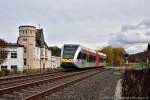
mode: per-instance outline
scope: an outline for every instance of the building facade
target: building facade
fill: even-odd
[[[51,56],[51,68],[54,69],[52,68],[56,68],[60,67],[61,63],[61,57]]]
[[[44,29],[37,29],[36,27],[32,26],[20,26],[19,29],[19,36],[17,42],[17,44],[22,45],[24,46],[23,57],[23,61],[24,69],[41,69],[50,68],[51,64],[51,51],[48,47],[44,39],[43,30]]]
[[[6,54],[4,54],[6,59],[4,61],[0,66],[0,70],[5,69],[7,69],[13,71],[23,71],[24,67],[23,69],[24,65],[23,67],[23,57],[24,47],[21,45],[14,43],[9,43],[4,46],[6,46],[5,51],[6,52],[2,52]]]

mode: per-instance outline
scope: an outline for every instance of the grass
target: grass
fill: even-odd
[[[0,71],[0,77],[4,76],[8,76],[10,73],[10,71],[6,69],[4,69]]]
[[[49,73],[58,72],[62,71],[61,67],[60,67],[53,69],[49,68],[41,69],[42,70],[38,69],[24,69],[24,71],[22,72],[18,72],[20,71],[13,72],[9,70],[4,70],[0,71],[0,77],[7,76],[11,75],[9,76],[14,75],[19,75],[23,74],[28,75],[42,73],[47,73],[48,72]]]
[[[124,74],[123,73],[122,82],[122,97],[149,97],[150,99],[150,69],[145,69],[137,70],[133,69],[131,70],[126,70]]]
[[[56,72],[60,72],[61,70],[62,69],[58,67],[58,68],[53,69],[49,68],[41,69],[42,70],[38,69],[28,69],[24,70],[24,74],[30,75],[31,74],[43,73],[50,72],[51,73]]]
[[[137,70],[142,70],[140,69],[146,68],[146,64],[140,63],[134,63],[127,65],[131,67],[130,68]]]

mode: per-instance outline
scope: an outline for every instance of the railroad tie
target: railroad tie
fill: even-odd
[[[3,96],[2,94],[2,99],[6,99],[10,100],[15,99],[19,99],[18,96],[16,96],[8,94],[4,94]]]

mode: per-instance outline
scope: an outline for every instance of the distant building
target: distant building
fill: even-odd
[[[19,36],[17,42],[17,44],[23,45],[24,47],[23,59],[24,63],[24,69],[41,69],[50,68],[51,64],[50,61],[51,63],[51,51],[48,47],[44,39],[43,30],[44,29],[36,29],[36,27],[32,26],[20,26],[19,29]]]
[[[51,68],[56,68],[60,67],[61,63],[61,57],[51,56]]]
[[[14,43],[9,43],[5,44],[6,48],[5,47],[5,52],[1,52],[1,53],[5,53],[5,58],[6,58],[4,62],[0,65],[0,70],[5,69],[7,69],[13,71],[23,71],[24,68],[23,63],[23,57],[24,47],[21,45]]]
[[[130,63],[146,63],[148,58],[150,61],[150,43],[148,43],[147,48],[147,50],[145,51],[134,54],[130,54],[128,59]]]

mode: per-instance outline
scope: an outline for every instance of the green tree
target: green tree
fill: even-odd
[[[52,52],[52,56],[56,56],[60,57],[61,55],[61,49],[59,47],[55,46],[54,47],[50,47],[50,48]]]
[[[1,64],[6,60],[7,54],[6,49],[6,45],[7,43],[2,39],[0,39],[0,64]]]

